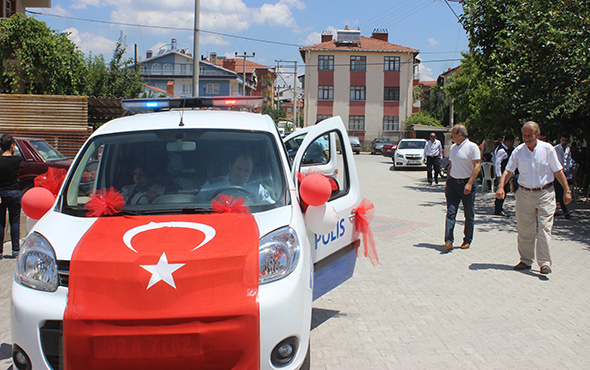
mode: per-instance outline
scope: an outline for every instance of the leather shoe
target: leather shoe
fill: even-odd
[[[461,245],[461,249],[466,249],[470,248],[470,243],[464,243]]]
[[[498,216],[509,217],[510,217],[510,215],[506,213],[506,212],[502,210],[503,211],[493,213]]]
[[[445,242],[443,246],[443,248],[450,251],[451,250],[453,250],[453,247],[451,243],[447,242]]]
[[[541,274],[548,274],[552,272],[552,271],[549,265],[544,265],[540,267],[540,270]]]
[[[518,271],[523,270],[527,270],[531,269],[531,266],[526,264],[522,262],[521,262],[512,268],[515,268],[513,269]]]

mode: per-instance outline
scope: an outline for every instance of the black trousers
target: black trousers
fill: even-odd
[[[496,214],[500,214],[503,210],[503,204],[505,199],[500,199],[496,198],[495,201],[495,208],[494,213]],[[507,181],[504,187],[505,194],[509,194],[507,193],[510,192],[510,181]],[[498,179],[495,180],[498,181]]]
[[[427,179],[430,184],[433,180],[432,171],[434,168],[434,182],[438,184],[438,177],[440,173],[440,158],[437,156],[427,156],[427,162],[426,160],[427,170]]]
[[[568,215],[568,210],[563,198],[564,196],[564,190],[561,184],[558,180],[554,181],[555,194],[556,202],[561,208],[564,215]],[[568,184],[569,182],[571,180],[568,180]]]

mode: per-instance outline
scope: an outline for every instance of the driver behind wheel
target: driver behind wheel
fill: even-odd
[[[250,200],[259,203],[275,203],[269,193],[262,184],[252,182],[248,182],[252,173],[253,165],[252,157],[248,154],[242,153],[235,156],[228,165],[229,173],[216,182],[212,182],[207,181],[202,187],[196,198],[202,201],[209,201],[216,197],[218,194],[225,193],[229,195],[234,195],[251,198]]]
[[[133,184],[127,185],[123,187],[121,192],[127,205],[133,205],[150,204],[159,196],[163,194],[165,190],[163,186],[152,182],[147,175],[142,167],[138,166],[135,166],[133,172]]]

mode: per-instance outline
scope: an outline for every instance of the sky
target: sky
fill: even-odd
[[[389,31],[389,42],[420,50],[420,80],[436,80],[441,73],[460,64],[461,54],[469,49],[466,34],[456,17],[463,13],[460,3],[441,0],[252,0],[200,0],[200,32],[199,54],[205,56],[215,51],[218,56],[255,55],[250,61],[269,66],[275,66],[277,61],[298,61],[298,76],[304,73],[299,47],[320,43],[322,32],[329,31],[335,36],[338,29],[360,29],[362,36],[370,37],[374,29]],[[126,39],[128,57],[132,57],[136,44],[139,59],[145,59],[147,49],[155,54],[162,48],[169,48],[172,39],[176,38],[178,49],[185,49],[192,54],[195,7],[196,0],[51,0],[52,8],[28,8],[29,14],[46,23],[52,30],[70,33],[70,39],[88,56],[101,54],[109,61],[121,32]],[[285,62],[280,65],[291,66],[295,64]]]

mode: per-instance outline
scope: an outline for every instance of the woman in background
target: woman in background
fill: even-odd
[[[5,233],[6,217],[6,212],[8,209],[12,249],[12,254],[8,256],[14,258],[18,255],[20,248],[20,224],[21,202],[21,193],[19,187],[18,176],[21,160],[21,156],[15,156],[16,145],[13,137],[9,135],[3,135],[0,139],[0,148],[2,151],[0,158],[0,239],[2,242],[2,248],[0,252],[3,251],[3,245]],[[2,258],[2,253],[0,253],[0,258]]]

